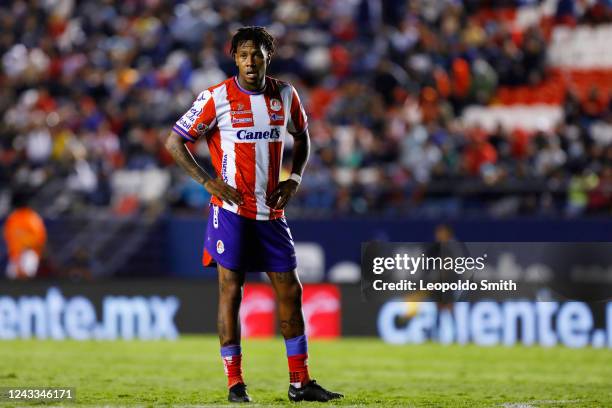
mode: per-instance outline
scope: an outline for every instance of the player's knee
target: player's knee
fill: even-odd
[[[301,301],[302,298],[303,288],[301,284],[302,283],[296,282],[293,286],[292,284],[291,292],[292,298],[298,301]]]
[[[242,294],[242,283],[235,281],[225,282],[220,286],[220,295],[225,298],[233,299],[237,299],[241,298]]]
[[[287,286],[281,295],[281,301],[292,303],[301,303],[302,297],[302,293],[303,291],[301,283],[297,282]]]

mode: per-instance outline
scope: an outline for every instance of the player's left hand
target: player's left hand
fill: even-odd
[[[270,207],[277,210],[282,209],[286,206],[291,197],[296,193],[299,185],[295,180],[289,179],[279,183],[276,188],[267,198],[266,204]]]

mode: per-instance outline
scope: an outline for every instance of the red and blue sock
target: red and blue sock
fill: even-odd
[[[301,335],[290,339],[285,339],[285,343],[287,354],[289,370],[289,374],[290,384],[297,388],[301,388],[303,385],[307,384],[310,380],[307,361],[308,357],[307,344],[307,339],[305,335]]]
[[[241,345],[230,345],[226,346],[221,346],[221,356],[223,361],[225,373],[228,379],[228,389],[239,383],[244,383],[242,376],[241,359],[242,361],[241,349]]]

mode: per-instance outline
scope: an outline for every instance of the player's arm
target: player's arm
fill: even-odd
[[[308,160],[310,152],[310,139],[308,129],[304,129],[300,134],[293,134],[294,142],[292,160],[292,175],[295,174],[301,178]],[[280,183],[267,199],[267,205],[275,209],[282,209],[286,206],[290,199],[297,191],[299,184],[299,182],[291,178]]]
[[[221,179],[211,177],[197,162],[185,144],[185,139],[174,131],[172,131],[166,141],[165,145],[167,150],[172,156],[177,164],[191,177],[197,182],[205,187],[209,193],[230,204],[236,204],[241,205],[243,201],[241,195],[237,190],[230,186]]]
[[[306,129],[298,135],[293,135],[294,141],[292,163],[292,174],[296,174],[301,177],[304,171],[309,157],[310,151],[310,139],[308,129]]]

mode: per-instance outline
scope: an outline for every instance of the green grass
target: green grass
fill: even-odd
[[[346,399],[332,405],[424,407],[498,407],[508,408],[531,407],[612,407],[612,352],[608,349],[587,349],[577,350],[561,348],[494,347],[423,345],[391,346],[372,338],[310,342],[310,372],[323,386],[345,393]],[[175,342],[151,342],[129,341],[110,342],[38,341],[0,341],[0,386],[42,386],[75,387],[77,400],[64,406],[197,406],[226,404],[225,381],[216,338],[189,336]],[[282,339],[264,341],[249,340],[243,342],[243,370],[255,406],[286,405],[287,373]],[[300,406],[321,406],[315,403],[301,403]]]

